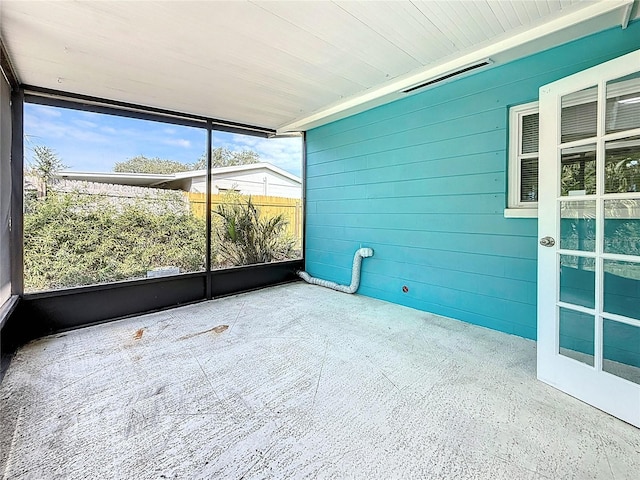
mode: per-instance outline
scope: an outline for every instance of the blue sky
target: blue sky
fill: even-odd
[[[95,113],[25,103],[24,117],[25,155],[27,162],[31,161],[34,147],[40,144],[52,148],[69,170],[104,172],[113,171],[114,164],[138,155],[163,158],[185,163],[195,163],[206,150],[206,130]],[[295,175],[301,175],[301,138],[280,138],[270,139],[213,131],[213,147],[223,147],[239,151],[245,149],[256,151],[262,161],[271,163]]]

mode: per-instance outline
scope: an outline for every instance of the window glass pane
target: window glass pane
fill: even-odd
[[[605,193],[640,192],[640,136],[636,136],[628,138],[614,141],[606,142],[605,147]]]
[[[45,106],[26,104],[25,109],[25,161],[24,266],[25,290],[29,292],[201,271],[205,266],[206,219],[191,201],[189,194],[202,179],[200,158],[206,149],[206,130],[109,115]]]
[[[302,165],[302,137],[276,138],[267,139],[223,132],[213,132],[212,169],[212,269],[302,258],[302,183],[300,178]]]
[[[622,131],[640,127],[640,73],[633,74],[607,83],[607,95],[606,118],[605,123],[606,133]]]
[[[594,339],[595,325],[594,316],[560,307],[559,324],[559,353],[592,366],[594,365]]]
[[[640,384],[640,328],[635,326],[614,321],[608,319],[604,319],[603,328],[603,370],[610,373],[638,384]]]
[[[560,255],[560,301],[590,308],[594,308],[595,302],[595,267],[594,259],[584,257],[569,255]]]
[[[532,159],[523,159],[521,162],[520,181],[521,179],[521,196],[520,200],[523,202],[538,202],[538,161],[537,157]]]
[[[605,219],[604,228],[605,232],[604,241],[604,252],[609,253],[640,256],[640,200],[636,199],[621,199],[619,200],[605,200]]]
[[[595,236],[596,224],[595,220],[596,212],[596,201],[578,201],[574,202],[562,201],[560,207],[561,211],[560,234],[560,248],[569,250],[588,251],[592,252],[595,251]]]
[[[539,124],[539,113],[533,114],[522,116],[522,144],[521,153],[524,154],[534,153],[538,152]]]
[[[562,97],[561,124],[561,142],[564,143],[592,137],[596,136],[597,120],[597,87],[592,87]]]
[[[608,313],[616,314],[636,319],[640,319],[640,263],[609,260],[604,259],[604,310]]]
[[[594,144],[583,146],[563,149],[561,155],[561,196],[582,195],[595,194],[596,190],[596,146]]]

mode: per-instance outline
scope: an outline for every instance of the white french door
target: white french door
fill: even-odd
[[[544,86],[540,90],[540,132],[538,290],[538,377],[542,381],[640,428],[640,50]]]

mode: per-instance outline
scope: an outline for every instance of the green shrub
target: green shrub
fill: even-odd
[[[285,229],[288,223],[286,219],[282,214],[267,218],[261,218],[259,210],[255,207],[250,196],[245,202],[241,196],[230,194],[228,201],[216,208],[215,212],[221,220],[214,231],[218,241],[218,262],[221,266],[236,265],[245,265],[283,260],[297,256],[294,250],[295,239],[286,234]]]
[[[40,291],[111,282],[130,279],[145,278],[148,271],[161,267],[179,267],[181,272],[204,271],[206,251],[206,229],[205,220],[194,215],[185,204],[182,195],[171,192],[151,198],[124,198],[76,192],[67,193],[50,190],[46,197],[26,196],[24,220],[24,271],[25,291]],[[296,258],[301,253],[294,250],[295,239],[285,233],[287,222],[283,215],[263,219],[251,200],[231,193],[226,202],[214,211],[212,230],[212,264],[217,268],[268,262]]]
[[[46,197],[40,199],[26,198],[24,221],[24,243],[25,291],[44,290],[146,277],[147,271],[164,266],[179,267],[182,272],[203,270],[205,263],[205,222],[191,214],[180,197],[176,195],[150,199],[129,199],[125,202],[104,196],[50,191]]]

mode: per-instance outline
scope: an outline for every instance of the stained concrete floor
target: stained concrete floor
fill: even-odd
[[[640,471],[640,431],[535,380],[535,342],[364,297],[347,295],[300,282],[65,333],[38,340],[21,349],[13,359],[0,386],[0,474],[12,479],[87,478],[332,478],[555,479],[637,479]]]

